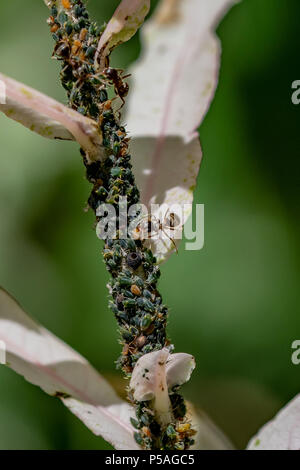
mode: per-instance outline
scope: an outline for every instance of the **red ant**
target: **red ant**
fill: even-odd
[[[124,106],[125,102],[124,98],[128,95],[129,87],[128,83],[124,82],[124,79],[129,78],[130,74],[123,76],[122,77],[123,70],[109,67],[105,69],[104,69],[103,73],[104,77],[108,79],[110,83],[114,86],[114,90],[117,96],[118,95],[122,101],[122,105],[120,109]]]

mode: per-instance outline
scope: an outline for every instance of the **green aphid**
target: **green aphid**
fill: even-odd
[[[127,324],[129,320],[127,314],[124,312],[120,312],[120,310],[116,316],[120,319],[123,320],[124,320]]]
[[[78,112],[83,115],[85,116],[87,113],[87,109],[84,107],[79,107],[77,108],[77,112]]]
[[[147,299],[152,300],[152,294],[149,290],[145,289],[144,288],[143,293],[144,297]]]
[[[144,309],[150,312],[154,312],[155,311],[155,307],[151,301],[147,299],[143,299],[144,301]]]
[[[99,98],[101,103],[106,102],[108,99],[108,95],[106,90],[100,90],[99,94]]]
[[[135,276],[134,279],[134,284],[135,284],[140,288],[142,288],[144,286],[144,282],[143,279],[137,276]]]
[[[154,263],[153,262],[154,257],[153,256],[152,252],[149,250],[145,250],[143,254],[144,254],[144,260],[150,264]]]
[[[79,23],[75,23],[73,27],[75,32],[80,32],[81,28],[81,27]]]
[[[118,167],[115,167],[111,169],[111,175],[115,177],[121,177],[122,175],[122,168]]]
[[[139,315],[134,316],[132,319],[131,317],[130,323],[134,325],[139,327],[140,325],[140,319]]]
[[[168,425],[168,427],[166,429],[165,433],[170,440],[171,438],[171,440],[176,438],[176,433],[175,429],[172,425]]]
[[[136,303],[135,299],[127,299],[123,301],[124,306],[125,308],[130,307],[134,307]]]
[[[132,279],[126,276],[122,276],[122,275],[118,277],[118,281],[121,286],[131,286],[132,282]]]
[[[125,268],[123,271],[123,274],[128,277],[132,276],[131,275],[131,271],[130,270]]]
[[[175,443],[174,448],[177,450],[183,450],[185,449],[185,445],[184,442],[180,441],[180,442]]]
[[[137,303],[139,307],[144,308],[146,311],[153,312],[155,311],[155,307],[150,300],[149,300],[145,298],[141,297],[137,299]]]
[[[136,245],[134,241],[135,240],[129,239],[128,238],[127,243],[128,249],[134,251],[136,249]]]
[[[122,258],[121,257],[121,256],[116,253],[115,253],[113,257],[113,259],[116,264],[120,264]]]
[[[137,336],[139,333],[139,331],[136,327],[132,326],[130,328],[130,332],[135,336]]]
[[[116,269],[118,266],[118,264],[112,259],[111,259],[107,261],[107,266],[112,269]]]
[[[58,16],[58,22],[62,25],[68,21],[68,17],[66,13],[65,12],[61,12]]]
[[[92,23],[89,28],[89,30],[88,30],[91,35],[94,36],[97,34],[97,25],[94,23]]]
[[[147,346],[146,344],[142,350],[144,354],[150,353],[153,349],[153,346],[151,344],[147,344]]]
[[[66,82],[62,82],[63,87],[68,91],[70,92],[72,90],[73,86],[73,82],[72,81],[68,81]]]
[[[85,28],[86,26],[86,21],[83,17],[79,19],[78,23],[81,29]]]
[[[68,35],[71,35],[73,31],[73,24],[71,22],[67,22],[65,25],[65,30]]]
[[[113,146],[113,152],[116,157],[120,151],[120,144],[117,142],[115,142]]]
[[[122,337],[125,341],[129,342],[133,341],[134,337],[128,330],[122,327],[120,327],[120,333]]]
[[[130,291],[128,290],[124,290],[123,293],[125,296],[130,298],[133,299],[135,298],[134,294]]]
[[[139,432],[135,432],[134,434],[134,438],[138,445],[142,446],[143,444],[143,439],[140,433]]]
[[[142,414],[141,419],[140,417],[141,423],[145,426],[149,426],[150,424],[150,419],[148,415],[146,414]]]
[[[141,353],[132,354],[132,356],[131,356],[134,363],[138,361],[139,359],[143,354],[140,352]]]
[[[89,15],[87,11],[87,10],[83,10],[82,13],[82,17],[86,19],[90,18],[89,17]]]
[[[87,56],[85,57],[92,58],[93,58],[95,54],[96,50],[97,49],[93,46],[89,46],[86,51],[85,55]]]
[[[140,426],[139,422],[135,419],[131,417],[130,420],[131,423],[134,428],[139,429],[140,427]]]
[[[97,35],[99,35],[103,33],[107,25],[107,24],[105,21],[101,26],[97,27]]]
[[[155,272],[153,272],[149,274],[147,278],[147,282],[152,285],[157,283],[158,279],[159,279],[159,275]]]
[[[118,314],[119,312],[119,311],[116,305],[111,301],[109,301],[109,307],[112,311],[114,314]]]
[[[140,326],[142,330],[146,330],[150,325],[152,323],[152,319],[151,315],[147,314],[143,316],[140,321]]]
[[[81,16],[83,9],[79,6],[81,5],[75,5],[74,11],[74,15],[78,18]]]
[[[92,103],[89,107],[89,111],[91,116],[95,118],[99,115],[99,111],[97,105],[94,103]]]
[[[112,111],[110,110],[105,110],[102,115],[103,115],[103,118],[111,121],[112,120],[114,119],[114,116]]]

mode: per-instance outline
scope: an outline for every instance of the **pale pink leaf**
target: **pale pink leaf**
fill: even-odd
[[[256,436],[253,437],[249,443],[247,449],[250,450],[300,450],[300,395],[297,395],[294,399],[287,404],[275,417],[275,418],[263,426]]]
[[[173,421],[173,414],[171,408],[171,403],[169,398],[168,387],[166,377],[166,363],[170,354],[168,348],[163,348],[163,349],[143,355],[137,362],[132,373],[130,385],[135,400],[140,401],[147,401],[151,400],[155,411],[157,420],[163,425],[167,425]]]
[[[138,401],[146,401],[153,400],[153,407],[156,411],[157,419],[164,425],[169,424],[173,419],[169,396],[169,389],[176,385],[181,385],[188,381],[195,366],[195,362],[193,356],[183,353],[171,354],[167,348],[166,348],[143,355],[137,362],[133,371],[130,383],[130,388],[132,389],[134,398]]]
[[[86,424],[96,435],[100,435],[109,442],[117,449],[123,450],[139,449],[133,437],[133,429],[130,423],[130,418],[134,413],[133,409],[118,397],[114,390],[84,358],[29,317],[9,294],[0,288],[0,342],[6,346],[6,364],[31,383],[40,387],[48,394],[61,398],[74,414]]]
[[[184,212],[181,221],[183,226],[191,212],[191,205],[202,156],[197,130],[209,107],[217,85],[220,59],[220,45],[214,31],[223,15],[236,0],[162,0],[153,16],[142,28],[142,42],[143,52],[141,57],[130,70],[132,74],[132,83],[125,120],[129,132],[132,137],[131,150],[134,161],[134,169],[138,185],[141,191],[142,202],[148,205],[152,203],[172,205],[177,204],[186,204],[188,208]],[[174,250],[174,244],[168,239],[162,242],[154,240],[148,242],[160,262],[164,261]]]
[[[105,67],[105,59],[118,44],[128,41],[136,32],[142,24],[150,8],[150,0],[122,0],[113,15],[100,39],[95,57],[95,64],[98,65],[98,61],[100,58],[100,68]]]
[[[166,374],[168,387],[169,389],[177,385],[183,385],[184,383],[188,382],[195,367],[196,366],[194,357],[188,354],[184,353],[176,353],[170,355],[167,361],[166,368]]]
[[[47,138],[53,139],[76,140],[87,153],[91,160],[98,160],[102,158],[102,139],[96,122],[65,106],[53,99],[37,91],[0,73],[0,80],[5,86],[5,98],[4,103],[0,103],[0,110],[8,117],[22,124],[29,129]]]

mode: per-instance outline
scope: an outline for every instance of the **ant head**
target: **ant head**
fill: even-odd
[[[112,79],[114,78],[116,74],[116,70],[110,67],[109,67],[105,69],[104,72],[107,77],[108,78]]]
[[[179,217],[176,213],[172,212],[170,214],[166,216],[164,223],[164,224],[167,228],[174,229],[180,226],[181,221]]]

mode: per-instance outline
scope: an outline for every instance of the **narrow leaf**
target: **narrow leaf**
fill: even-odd
[[[100,62],[99,66],[103,69],[105,65],[105,59],[118,44],[128,41],[136,32],[142,24],[150,8],[150,0],[122,0],[120,4],[114,13],[100,39],[95,57],[95,65],[100,58]]]
[[[0,110],[8,117],[22,124],[29,129],[44,137],[52,139],[75,140],[79,143],[82,148],[86,150],[91,160],[96,160],[102,158],[101,138],[96,122],[65,106],[53,99],[37,91],[0,73],[0,80],[5,84],[6,92],[6,98],[4,103],[0,104]]]
[[[191,213],[191,205],[202,156],[197,130],[205,115],[212,100],[217,85],[220,56],[220,44],[213,31],[222,17],[235,0],[162,0],[152,18],[142,28],[142,38],[143,54],[130,71],[132,75],[132,84],[125,121],[132,138],[131,149],[134,160],[134,169],[142,195],[142,202],[148,205],[152,203],[171,205],[177,203],[190,205],[188,210],[184,210],[182,226]],[[174,242],[165,239],[163,243],[151,240],[149,242],[159,261],[164,261],[174,250]]]
[[[134,413],[132,408],[118,397],[113,389],[84,358],[29,317],[26,314],[13,298],[4,290],[0,288],[0,340],[6,349],[6,364],[30,382],[42,388],[46,393],[61,398],[65,405],[97,435],[101,435],[117,449],[124,450],[138,449],[138,447],[133,437],[133,429],[130,424],[130,418]]]

